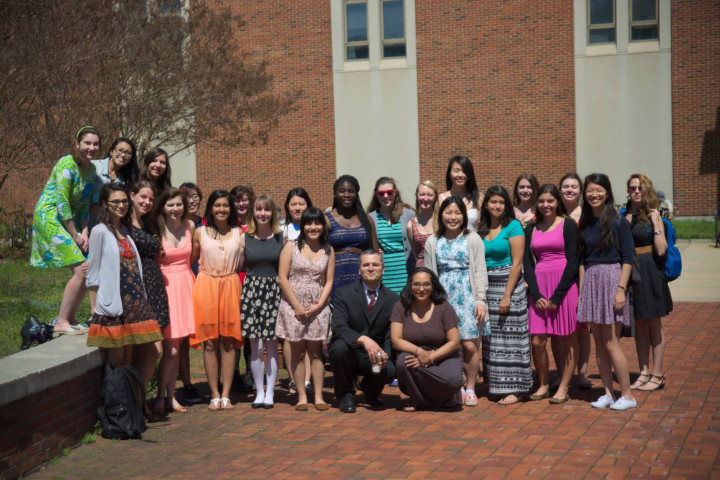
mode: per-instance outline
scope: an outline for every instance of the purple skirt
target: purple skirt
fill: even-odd
[[[585,273],[578,300],[578,311],[577,316],[578,322],[603,324],[609,325],[619,322],[630,326],[629,303],[627,291],[625,295],[626,300],[622,311],[618,312],[614,311],[614,301],[621,275],[621,265],[617,263],[611,264],[592,264],[586,267]]]

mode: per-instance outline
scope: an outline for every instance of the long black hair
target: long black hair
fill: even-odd
[[[168,154],[163,148],[155,147],[147,151],[140,166],[139,178],[143,180],[147,180],[155,184],[158,192],[162,192],[164,189],[172,187],[171,180],[171,173],[170,158]],[[166,170],[155,182],[149,177],[148,167],[155,159],[163,155],[166,157]]]
[[[228,218],[228,225],[232,228],[240,226],[239,223],[237,211],[234,204],[233,198],[227,190],[214,190],[209,196],[206,205],[205,213],[204,217],[206,222],[206,226],[213,229],[215,238],[217,236],[218,232],[217,226],[215,225],[214,218],[212,214],[212,207],[217,200],[223,198],[227,198],[230,206],[230,214]]]
[[[348,175],[342,175],[334,182],[333,189],[333,201],[332,208],[337,209],[337,202],[336,193],[341,183],[349,183],[356,189],[356,199],[354,207],[357,216],[366,232],[368,239],[368,244],[373,246],[373,228],[368,217],[363,208],[359,194],[360,188],[358,180],[354,176]]]
[[[132,154],[129,162],[117,171],[117,176],[121,183],[125,184],[128,187],[132,186],[138,179],[138,169],[137,154],[135,144],[130,139],[123,137],[119,137],[114,140],[105,156],[109,159],[119,143],[127,143],[131,148]]]
[[[450,192],[452,185],[451,172],[453,163],[457,163],[461,167],[467,179],[466,184],[466,190],[471,195],[474,207],[477,208],[477,204],[479,196],[479,191],[475,176],[474,168],[468,157],[460,155],[457,155],[450,158],[448,164],[446,172],[446,189]]]
[[[548,183],[539,187],[537,194],[538,201],[541,194],[550,193],[557,202],[556,213],[558,217],[568,218],[568,213],[562,201],[562,197],[558,188],[555,184]],[[537,202],[534,206],[535,209],[536,223],[539,223],[544,220],[544,216],[540,210],[539,210]]]
[[[447,229],[442,220],[443,212],[452,204],[456,204],[463,215],[463,221],[461,227],[462,233],[467,234],[468,219],[467,208],[463,200],[456,195],[451,195],[444,200],[441,204],[436,219],[437,223],[435,235],[439,238],[445,235]]]
[[[123,184],[115,182],[104,184],[100,192],[99,203],[101,207],[97,217],[98,224],[102,223],[117,237],[118,233],[112,223],[107,204],[111,193],[116,192],[122,192],[125,194],[128,201],[128,208],[126,213],[120,220],[120,224],[126,228],[128,235],[130,235],[132,223],[132,214],[133,208],[130,199],[128,188]]]
[[[603,187],[606,191],[606,198],[604,208],[599,218],[600,226],[600,233],[597,241],[594,246],[594,251],[608,250],[614,248],[614,222],[617,216],[617,212],[614,205],[614,197],[611,184],[607,175],[600,173],[593,173],[585,177],[584,181],[583,196],[584,201],[582,206],[582,210],[579,227],[581,238],[581,249],[585,249],[585,231],[589,224],[595,217],[591,206],[585,198],[587,189],[590,183]]]
[[[327,224],[325,215],[319,208],[311,206],[304,211],[301,217],[300,224],[300,232],[297,241],[298,249],[302,249],[306,241],[306,238],[304,230],[305,225],[315,222],[321,225],[323,229],[319,239],[320,244],[324,247],[325,252],[330,253],[330,245],[328,239]]]
[[[305,200],[308,209],[313,206],[313,205],[309,195],[305,189],[301,187],[297,187],[292,189],[288,192],[284,206],[285,214],[285,225],[289,225],[292,221],[292,217],[289,208],[289,204],[292,197],[295,196],[299,197]]]
[[[400,294],[400,300],[406,311],[410,309],[413,301],[412,286],[414,276],[419,273],[426,273],[430,276],[432,287],[432,292],[430,296],[432,302],[436,305],[440,304],[446,300],[447,295],[437,276],[433,271],[426,267],[417,267],[409,274],[407,282]]]
[[[481,237],[485,237],[489,233],[491,222],[490,213],[487,206],[492,196],[499,196],[503,198],[505,203],[504,211],[500,221],[502,228],[506,227],[510,222],[516,218],[512,204],[508,193],[506,189],[500,185],[496,184],[488,188],[485,194],[480,211],[480,218],[477,232]]]

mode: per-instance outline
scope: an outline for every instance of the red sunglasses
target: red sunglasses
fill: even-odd
[[[393,196],[396,192],[398,190],[394,189],[390,189],[388,190],[378,190],[377,189],[376,194],[381,197],[388,196],[388,197]]]

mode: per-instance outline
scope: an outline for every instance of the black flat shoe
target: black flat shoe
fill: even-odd
[[[263,403],[261,405],[263,409],[270,409],[274,408],[274,404],[272,403]]]
[[[264,406],[264,404],[258,403],[252,403],[252,408],[255,409],[263,408]]]

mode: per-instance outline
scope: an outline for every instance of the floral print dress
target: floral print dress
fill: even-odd
[[[474,312],[475,304],[470,283],[469,260],[470,260],[466,237],[462,235],[454,239],[438,238],[436,249],[436,262],[439,280],[441,284],[446,291],[448,296],[447,300],[456,312],[460,320],[459,325],[460,336],[461,340],[466,340],[478,338],[480,334]]]

